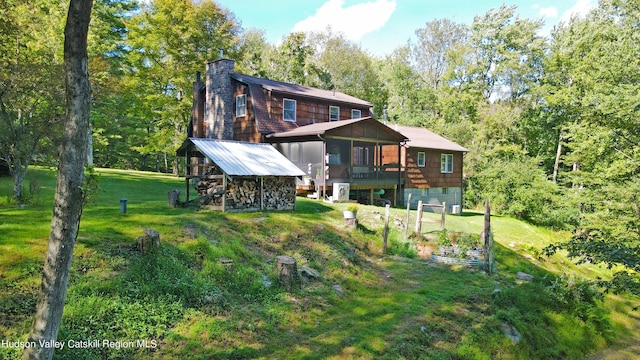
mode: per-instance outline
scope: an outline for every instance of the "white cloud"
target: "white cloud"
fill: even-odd
[[[573,16],[581,17],[585,17],[589,11],[598,6],[597,0],[577,0],[576,3],[562,14],[560,21],[564,23],[568,23]]]
[[[556,18],[558,15],[558,9],[555,7],[548,7],[546,8],[540,8],[540,10],[538,12],[539,15],[543,17],[554,18]]]
[[[295,32],[321,32],[325,30],[329,27],[334,31],[344,34],[347,39],[357,41],[361,39],[364,35],[380,29],[387,23],[396,8],[396,0],[376,0],[347,7],[344,7],[344,0],[329,0],[317,10],[315,14],[295,24],[292,31]]]

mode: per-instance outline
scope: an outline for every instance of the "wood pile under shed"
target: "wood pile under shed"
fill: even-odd
[[[213,210],[233,211],[294,210],[296,203],[296,178],[305,174],[269,144],[248,143],[192,138],[182,146],[177,154],[186,156],[187,172],[187,203],[196,202]],[[192,185],[200,197],[189,202],[189,189]],[[208,161],[193,161],[193,157],[206,156]],[[197,164],[197,168],[190,168],[190,164]]]

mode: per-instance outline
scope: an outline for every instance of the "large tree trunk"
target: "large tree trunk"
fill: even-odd
[[[13,200],[19,200],[22,196],[22,185],[27,173],[28,165],[24,166],[24,171],[22,171],[21,165],[19,162],[14,169],[11,169],[14,185],[13,188]]]
[[[556,157],[554,162],[553,175],[552,180],[555,184],[557,181],[558,173],[559,169],[559,165],[562,153],[562,148],[563,132],[564,131],[560,130],[559,135],[557,149]]]
[[[87,64],[87,36],[93,0],[71,0],[65,29],[64,58],[66,89],[66,105],[67,109],[62,143],[60,147],[60,155],[52,220],[41,286],[35,314],[28,340],[37,343],[36,348],[26,348],[23,354],[24,359],[52,359],[54,348],[39,345],[41,341],[51,341],[56,340],[63,312],[74,246],[78,233],[83,202],[81,186],[83,178],[84,165],[87,158],[87,152],[89,128],[90,92]]]

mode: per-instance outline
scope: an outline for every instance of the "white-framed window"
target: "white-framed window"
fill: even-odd
[[[283,99],[283,117],[284,121],[296,122],[296,100],[287,99]]]
[[[339,121],[340,115],[340,108],[337,106],[329,106],[329,121]]]
[[[353,119],[357,119],[362,117],[361,114],[361,110],[357,109],[352,109],[351,112],[351,118]]]
[[[245,93],[241,95],[237,95],[236,98],[236,117],[242,117],[246,116],[247,109],[246,104],[247,106],[246,102],[247,98]]]
[[[443,195],[447,195],[448,193],[448,188],[444,187],[441,189]]]
[[[451,154],[441,154],[441,173],[453,173],[453,155]]]
[[[418,152],[417,155],[417,166],[420,167],[425,167],[426,161],[426,156],[425,152]]]
[[[353,165],[368,165],[369,163],[369,148],[363,147],[354,147],[353,150]]]

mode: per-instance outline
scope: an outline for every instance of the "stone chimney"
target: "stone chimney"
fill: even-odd
[[[206,71],[206,84],[205,121],[206,127],[205,132],[205,138],[233,140],[234,104],[234,91],[232,87],[230,75],[234,72],[234,61],[229,59],[218,59],[207,64]]]

